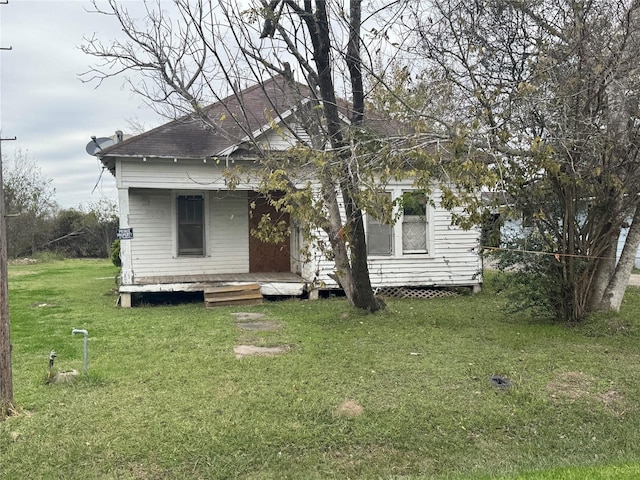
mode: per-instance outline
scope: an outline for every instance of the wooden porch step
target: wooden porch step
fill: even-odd
[[[230,285],[215,287],[206,287],[204,290],[204,295],[205,307],[210,308],[219,306],[240,305],[252,305],[262,303],[263,299],[259,284],[246,284],[242,285]]]

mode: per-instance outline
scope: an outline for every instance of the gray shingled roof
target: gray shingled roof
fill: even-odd
[[[206,115],[213,121],[215,128],[205,126],[202,119],[191,116],[186,116],[170,122],[144,133],[130,138],[103,150],[99,155],[106,165],[108,158],[134,156],[190,158],[202,158],[219,155],[231,147],[241,144],[249,132],[254,132],[264,127],[304,99],[310,97],[311,93],[309,87],[298,83],[290,84],[280,75],[241,91],[238,96],[232,95],[205,108]],[[397,126],[393,126],[386,120],[374,118],[369,114],[367,123],[378,132],[387,135],[398,132]],[[347,118],[349,105],[346,101],[340,100],[340,108]]]
[[[255,131],[269,123],[270,119],[277,118],[276,112],[283,113],[291,108],[301,96],[300,92],[309,92],[309,88],[299,84],[291,85],[286,83],[283,77],[275,77],[261,84],[257,84],[242,91],[238,96],[232,95],[221,101],[206,107],[204,112],[215,123],[215,128],[206,127],[201,119],[194,116],[186,116],[170,122],[144,133],[130,138],[101,152],[100,157],[131,156],[147,156],[193,158],[214,156],[228,148],[238,144],[247,136],[247,132]]]

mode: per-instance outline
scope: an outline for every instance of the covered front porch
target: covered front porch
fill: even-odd
[[[260,291],[263,296],[301,296],[309,291],[307,284],[301,276],[291,272],[265,272],[263,273],[235,273],[142,277],[136,277],[135,284],[121,285],[119,289],[119,302],[121,307],[129,309],[132,305],[132,295],[139,293],[160,293],[195,292],[204,292],[207,288],[231,285],[260,284]]]

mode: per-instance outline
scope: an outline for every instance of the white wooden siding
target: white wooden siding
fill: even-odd
[[[481,272],[481,263],[478,253],[480,229],[464,230],[451,224],[451,213],[439,206],[440,192],[435,190],[431,195],[437,205],[427,214],[429,225],[429,254],[402,254],[397,241],[401,236],[402,223],[398,221],[394,226],[394,254],[389,256],[370,256],[368,263],[371,282],[374,288],[393,286],[465,286],[479,285],[482,281]],[[336,284],[328,275],[336,270],[333,264],[317,252],[315,258],[304,266],[303,277],[308,281],[313,281],[318,285],[336,289]],[[388,186],[394,197],[407,190],[407,183]]]
[[[170,190],[202,190],[227,189],[223,175],[223,171],[226,166],[226,158],[219,159],[219,163],[211,159],[196,160],[148,158],[129,158],[124,160],[120,160],[117,181],[118,187],[131,188],[150,188]]]
[[[368,263],[371,281],[374,287],[397,286],[464,286],[479,285],[482,281],[481,274],[481,265],[477,250],[480,234],[478,230],[464,231],[456,227],[455,231],[443,232],[436,229],[434,241],[436,246],[432,255],[413,254],[402,256],[375,257],[369,259]],[[335,271],[333,263],[318,255],[315,259],[304,265],[303,276],[307,281],[314,281],[329,288],[336,288],[337,284],[327,275]],[[440,242],[447,242],[446,246],[439,247]]]
[[[174,239],[176,234],[175,199],[179,191],[143,189],[145,190],[130,189],[129,194],[129,223],[134,230],[134,238],[130,241],[134,282],[136,277],[173,276],[224,273],[247,273],[249,268],[248,253],[248,212],[246,192],[203,192],[205,199],[205,238],[206,252],[204,257],[177,256]]]
[[[266,148],[276,151],[284,151],[302,142],[308,145],[310,144],[310,137],[301,125],[297,123],[290,123],[278,133],[270,130],[258,138],[258,142]],[[295,134],[295,135],[288,130],[290,128]]]
[[[224,190],[228,189],[223,173],[226,166],[233,167],[236,161],[233,157],[224,157],[201,159],[191,159],[146,157],[142,158],[136,158],[117,159],[116,164],[117,179],[116,177],[117,188],[147,188],[193,190],[209,190],[220,189]],[[299,142],[290,134],[282,136],[269,131],[259,140],[275,150],[286,150]],[[240,184],[237,189],[250,189],[251,185]],[[308,138],[301,128],[295,128],[304,138]]]

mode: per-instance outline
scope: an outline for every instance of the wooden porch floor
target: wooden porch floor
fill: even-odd
[[[118,292],[122,295],[129,295],[135,293],[159,293],[182,292],[203,292],[207,287],[256,283],[260,285],[262,295],[269,296],[302,296],[306,289],[306,283],[302,277],[290,272],[267,272],[265,273],[243,273],[157,277],[137,277],[132,285],[121,285]]]

